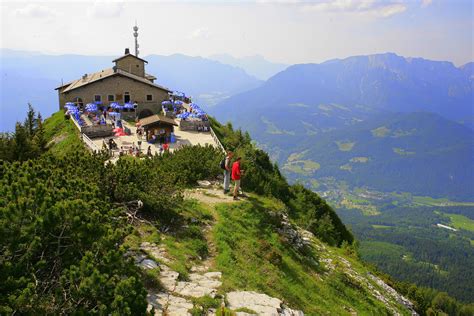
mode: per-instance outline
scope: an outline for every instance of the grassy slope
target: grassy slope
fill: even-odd
[[[340,315],[349,314],[348,307],[352,308],[363,314],[375,314],[382,315],[386,313],[385,307],[379,302],[371,298],[363,287],[349,282],[339,272],[327,275],[327,271],[319,262],[321,253],[315,248],[307,249],[305,254],[297,252],[283,240],[275,228],[276,223],[268,216],[268,211],[281,212],[281,205],[277,202],[261,197],[253,197],[247,202],[236,204],[221,204],[216,208],[219,220],[214,230],[214,236],[218,251],[216,262],[216,268],[223,272],[223,286],[225,290],[238,289],[253,290],[266,293],[272,296],[278,297],[288,303],[292,307],[301,309],[306,313],[311,315],[322,314],[329,312]],[[357,272],[367,272],[360,263],[344,255],[341,249],[335,248],[330,248],[330,253],[325,253],[333,259],[336,264],[336,271],[343,268],[338,262],[340,255],[349,260]]]
[[[79,137],[79,131],[71,120],[65,120],[63,111],[59,111],[55,113],[44,122],[45,136],[46,139],[51,139],[51,141],[48,145],[50,149],[50,152],[56,155],[62,155],[65,153],[72,152],[80,150],[86,150],[81,141]]]

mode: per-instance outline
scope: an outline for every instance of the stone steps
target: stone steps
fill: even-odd
[[[159,267],[160,271],[159,279],[165,291],[159,292],[149,289],[147,297],[148,305],[148,311],[154,310],[154,315],[164,315],[173,316],[190,315],[188,310],[193,308],[192,298],[198,298],[206,296],[216,297],[218,288],[222,285],[221,278],[223,273],[209,271],[209,267],[205,265],[192,266],[188,281],[178,281],[179,273],[173,270],[167,265],[171,262],[165,249],[158,246],[152,243],[144,242],[140,248],[154,258],[154,260],[140,254],[135,256],[137,265],[143,269],[153,269]],[[267,295],[250,291],[235,291],[224,294],[228,303],[228,308],[233,309],[246,308],[255,312],[259,315],[294,316],[303,316],[303,312],[294,310],[287,307],[279,299],[271,297]],[[237,316],[253,315],[243,312],[236,312]],[[215,311],[210,311],[207,315],[215,315]]]

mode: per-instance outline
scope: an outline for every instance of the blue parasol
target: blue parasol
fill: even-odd
[[[91,112],[97,112],[98,110],[98,108],[96,104],[92,103],[88,103],[85,108],[86,111]]]
[[[134,109],[134,105],[130,103],[125,103],[123,107],[125,109]]]
[[[111,107],[116,110],[120,110],[123,109],[123,105],[122,107],[119,103],[116,102],[114,102],[110,104]]]

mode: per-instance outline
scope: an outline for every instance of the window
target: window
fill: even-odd
[[[115,99],[114,95],[108,95],[107,99],[108,99],[109,102],[111,102],[115,101]]]
[[[146,96],[146,100],[149,101],[153,101],[153,96],[149,94],[149,95]]]
[[[124,101],[125,103],[129,103],[130,101],[130,94],[129,92],[125,92],[124,95]]]
[[[137,68],[139,68],[139,65],[136,65]]]
[[[94,97],[94,101],[97,102],[101,102],[101,95],[95,95]]]

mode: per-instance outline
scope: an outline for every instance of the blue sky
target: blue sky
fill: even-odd
[[[290,64],[297,63],[320,62],[334,58],[385,52],[392,52],[409,57],[422,57],[437,60],[448,60],[460,65],[473,60],[473,3],[468,0],[387,0],[383,1],[369,0],[354,1],[350,0],[306,1],[291,0],[261,1],[81,1],[77,2],[19,1],[1,1],[1,19],[0,42],[2,48],[37,51],[56,54],[69,53],[93,55],[120,55],[125,47],[132,47],[133,40],[131,28],[136,19],[140,27],[139,36],[142,56],[153,54],[169,55],[175,53],[204,56],[226,53],[239,57],[259,54],[272,61]]]

